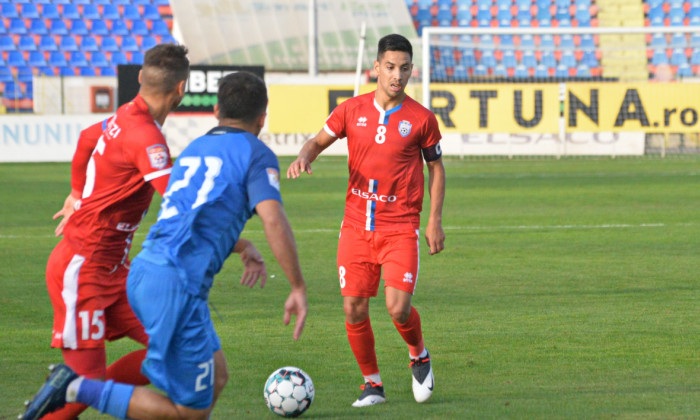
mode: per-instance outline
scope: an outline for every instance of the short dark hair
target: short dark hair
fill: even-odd
[[[391,34],[385,36],[379,40],[378,44],[377,61],[381,61],[383,56],[386,51],[395,51],[404,52],[408,53],[412,61],[413,55],[412,46],[409,40],[403,36],[398,34]]]
[[[255,74],[245,71],[239,71],[227,75],[219,80],[219,87],[217,97],[219,109],[219,118],[235,119],[248,123],[253,122],[266,111],[268,100],[267,89],[263,80]]]
[[[144,56],[142,78],[142,83],[154,91],[161,93],[166,93],[175,89],[179,82],[186,80],[189,74],[189,61],[187,57],[188,50],[184,45],[168,44],[159,44],[147,50]]]

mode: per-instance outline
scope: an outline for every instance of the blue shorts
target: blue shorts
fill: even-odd
[[[142,371],[156,387],[164,391],[174,403],[193,409],[207,409],[213,401],[214,367],[213,353],[221,349],[220,341],[214,329],[206,299],[186,293],[184,285],[173,266],[157,264],[137,257],[132,262],[127,281],[127,295],[134,312],[143,325],[149,337],[148,352],[142,366]]]

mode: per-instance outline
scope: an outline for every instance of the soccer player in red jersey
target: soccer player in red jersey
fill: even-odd
[[[63,234],[63,239],[57,244],[48,260],[46,275],[47,287],[54,311],[52,347],[61,349],[66,364],[88,378],[106,378],[141,385],[149,382],[140,372],[146,349],[131,352],[106,368],[105,340],[113,340],[127,336],[146,346],[149,338],[129,306],[125,284],[129,266],[128,255],[133,235],[150,204],[154,191],[164,194],[172,165],[168,147],[160,129],[167,116],[182,100],[189,71],[186,47],[163,43],[146,52],[143,67],[139,75],[140,92],[132,101],[120,107],[113,116],[84,130],[81,134],[72,165],[71,193],[54,219],[63,216],[56,230],[57,237]],[[87,406],[76,404],[69,404],[62,409],[48,415],[44,419],[75,419]]]
[[[369,298],[377,295],[380,277],[384,278],[386,307],[397,329],[408,346],[413,376],[413,390],[416,401],[424,402],[432,395],[434,380],[430,357],[424,345],[419,314],[411,303],[418,276],[420,215],[424,190],[423,159],[427,163],[429,177],[430,211],[425,237],[432,256],[443,250],[445,237],[441,221],[445,187],[445,172],[441,157],[440,141],[441,137],[434,114],[406,95],[405,88],[412,71],[412,45],[401,35],[391,34],[379,40],[377,61],[373,64],[377,75],[377,89],[373,92],[344,101],[329,116],[323,129],[303,146],[297,159],[290,164],[287,173],[288,178],[298,178],[302,172],[312,173],[311,164],[319,154],[339,138],[347,137],[349,178],[345,210],[338,247],[337,263],[349,342],[364,377],[363,393],[353,406],[360,407],[385,402],[385,397],[376,357],[374,337],[369,318]]]

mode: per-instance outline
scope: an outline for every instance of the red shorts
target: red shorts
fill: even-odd
[[[103,348],[105,339],[111,341],[127,335],[137,337],[146,337],[143,328],[130,307],[126,293],[126,280],[128,272],[128,266],[101,265],[75,253],[64,239],[54,249],[49,258],[46,273],[47,288],[54,312],[54,319],[51,346],[57,348],[79,349],[96,348]]]
[[[337,261],[339,278],[342,296],[361,297],[373,297],[377,295],[380,280],[383,276],[385,287],[392,287],[413,294],[417,281],[419,266],[419,234],[418,230],[382,232],[370,231],[345,225],[341,229],[338,247]]]

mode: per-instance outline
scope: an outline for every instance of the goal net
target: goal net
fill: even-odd
[[[422,27],[422,99],[436,114],[442,130],[449,140],[443,146],[448,152],[463,155],[573,155],[630,155],[686,153],[700,153],[700,101],[700,26],[611,27]]]

